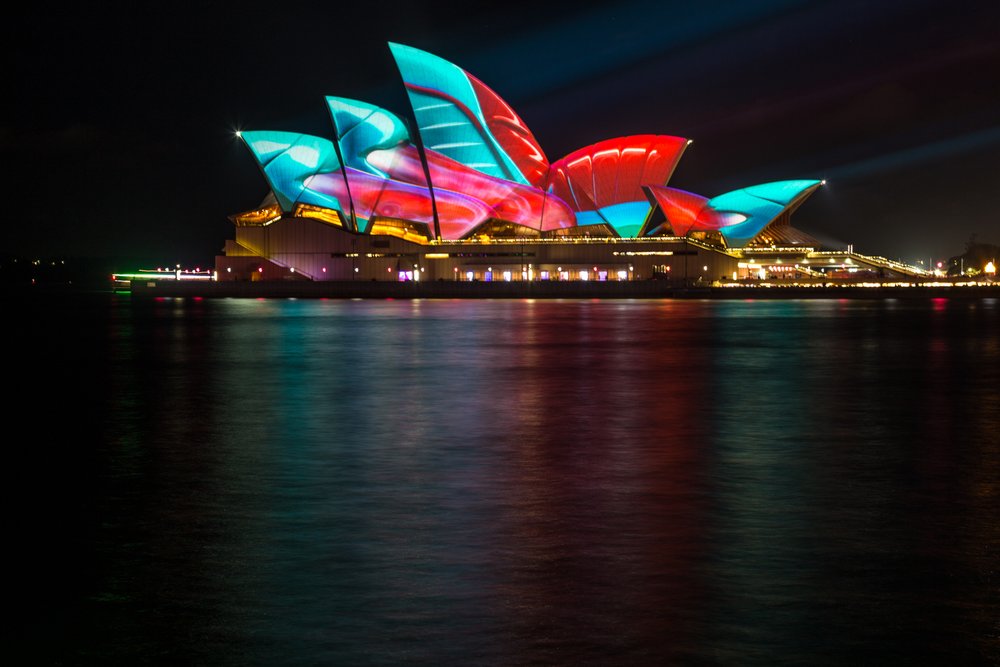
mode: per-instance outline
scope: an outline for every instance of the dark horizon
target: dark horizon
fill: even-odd
[[[370,16],[362,8],[233,7],[185,11],[177,6],[147,9],[77,10],[46,17],[34,8],[21,8],[22,41],[14,52],[13,103],[6,106],[0,139],[14,163],[16,213],[6,225],[0,251],[27,256],[159,257],[162,262],[209,262],[234,231],[225,216],[256,206],[268,190],[251,157],[233,136],[236,129],[281,129],[333,136],[322,100],[326,93],[369,100],[409,118],[412,114],[385,42],[396,41],[434,52],[470,71],[507,100],[533,131],[551,160],[601,139],[640,133],[674,134],[694,140],[669,184],[708,196],[756,183],[795,178],[825,178],[829,182],[794,215],[793,224],[827,242],[852,243],[859,251],[912,261],[958,255],[973,234],[982,242],[1000,243],[1000,229],[991,199],[1000,184],[1000,130],[995,111],[1000,101],[1000,7],[988,2],[833,2],[774,0],[704,9],[676,3],[543,3],[529,11],[471,8],[458,15],[440,3],[409,3]]]

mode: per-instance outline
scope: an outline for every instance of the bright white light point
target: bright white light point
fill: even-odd
[[[820,184],[825,186],[827,183],[828,182],[824,179],[820,182],[822,183]]]
[[[237,130],[234,135],[238,138],[242,138],[242,132],[241,130]]]

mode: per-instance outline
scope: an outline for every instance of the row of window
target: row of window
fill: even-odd
[[[623,270],[564,270],[556,271],[542,270],[538,271],[530,270],[523,270],[519,272],[510,270],[496,271],[489,270],[481,271],[468,270],[461,274],[462,279],[469,282],[478,281],[488,282],[501,281],[507,282],[518,281],[569,281],[574,280],[585,281],[592,280],[601,282],[612,280],[625,281],[629,279],[629,271]],[[421,280],[421,272],[417,270],[400,270],[397,274],[399,282],[416,281]],[[455,279],[459,278],[458,271]]]

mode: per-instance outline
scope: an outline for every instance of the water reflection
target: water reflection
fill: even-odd
[[[179,301],[108,305],[104,333],[105,384],[95,480],[98,515],[87,548],[97,564],[64,654],[71,660],[107,659],[213,663],[468,664],[628,664],[645,663],[834,664],[948,657],[973,664],[996,658],[998,433],[1000,425],[1000,310],[993,302],[353,301]]]

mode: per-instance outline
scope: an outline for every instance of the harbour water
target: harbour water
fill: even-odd
[[[29,436],[8,441],[12,600],[20,620],[6,628],[7,646],[40,662],[75,664],[583,665],[648,664],[997,664],[1000,660],[1000,305],[997,299],[712,301],[634,300],[131,300],[128,296],[80,295],[8,301],[13,422],[25,424]]]

